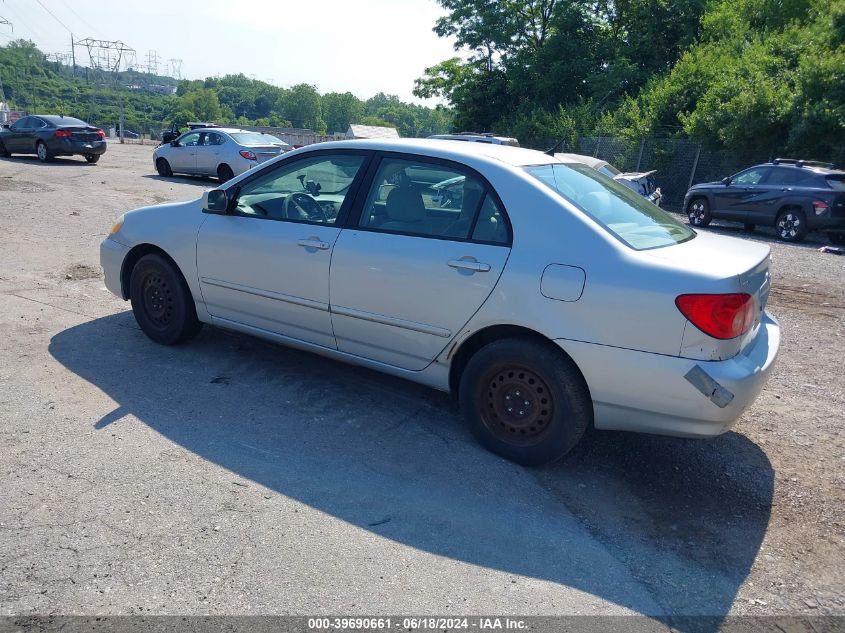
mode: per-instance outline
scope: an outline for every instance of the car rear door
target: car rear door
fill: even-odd
[[[196,169],[197,173],[205,175],[216,175],[218,166],[221,162],[221,151],[227,139],[222,134],[215,132],[204,132],[201,137],[199,144],[196,149]]]
[[[249,179],[240,182],[236,209],[227,214],[210,214],[199,230],[197,241],[197,265],[202,297],[211,316],[222,325],[243,325],[332,349],[336,348],[329,309],[329,270],[336,240],[369,156],[368,152],[335,150],[330,152],[311,152],[255,172]],[[303,181],[320,184],[319,193],[312,195],[302,188]],[[323,201],[322,194],[332,197]],[[293,195],[297,203],[289,202]]]
[[[487,299],[498,281],[510,252],[511,234],[505,212],[495,191],[479,174],[460,164],[414,156],[383,155],[371,169],[372,177],[368,188],[360,191],[355,213],[335,244],[331,270],[330,289],[332,322],[339,350],[408,370],[420,370],[428,366]],[[443,196],[436,185],[461,176],[465,180],[459,193],[451,182],[451,196]]]
[[[775,166],[768,169],[768,173],[764,181],[756,185],[755,196],[748,200],[746,208],[747,214],[745,222],[752,224],[774,225],[779,210],[786,204],[790,202],[796,202],[800,205],[802,201],[796,199],[806,195],[806,184],[814,178],[814,173],[799,168],[783,166]]]

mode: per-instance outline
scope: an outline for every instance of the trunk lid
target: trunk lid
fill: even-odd
[[[97,128],[89,126],[84,127],[82,126],[63,126],[58,129],[65,130],[71,132],[71,137],[73,140],[89,142],[101,140],[97,132]]]
[[[284,151],[282,147],[273,145],[259,146],[251,146],[245,146],[256,155],[258,162],[261,163],[276,157]]]

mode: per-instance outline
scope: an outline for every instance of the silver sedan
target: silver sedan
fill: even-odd
[[[273,160],[192,201],[142,208],[122,215],[100,248],[107,289],[130,303],[140,328],[153,340],[168,345],[186,342],[208,323],[402,377],[455,394],[472,432],[490,450],[523,464],[542,464],[562,457],[590,427],[694,437],[715,436],[727,430],[755,400],[773,366],[780,340],[780,326],[765,310],[770,284],[768,246],[705,233],[696,233],[621,184],[585,166],[565,163],[540,152],[504,146],[425,139],[349,141],[311,145]],[[449,195],[443,195],[443,182],[451,183]]]
[[[167,177],[176,173],[209,176],[216,176],[221,182],[225,182],[272,158],[291,149],[290,145],[273,136],[267,134],[233,128],[202,128],[187,132],[170,142],[159,146],[153,153],[153,164],[159,175]]]

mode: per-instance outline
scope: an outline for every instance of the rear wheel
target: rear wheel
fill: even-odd
[[[156,168],[159,175],[165,177],[169,177],[173,175],[173,173],[168,161],[163,158],[159,158],[156,162]]]
[[[98,162],[100,158],[100,155],[94,154],[84,154],[84,157],[87,162],[93,164]]]
[[[139,259],[132,271],[130,282],[130,299],[135,318],[143,332],[153,340],[164,345],[172,345],[184,342],[192,338],[198,333],[202,326],[196,315],[195,305],[188,287],[180,271],[165,257],[159,254],[148,254]]]
[[[218,167],[217,171],[217,175],[219,182],[224,183],[233,178],[234,174],[231,168],[227,164],[223,164]]]
[[[592,420],[592,407],[586,383],[574,363],[561,352],[543,343],[527,338],[511,338],[493,342],[480,349],[469,361],[461,377],[459,389],[459,399],[462,411],[473,434],[484,447],[506,458],[528,466],[538,466],[560,459],[579,441]]]
[[[694,198],[690,203],[687,210],[688,214],[689,224],[693,226],[704,227],[710,224],[712,217],[709,208],[709,204],[705,198]]]
[[[51,161],[53,157],[46,145],[43,141],[38,141],[36,148],[37,158],[42,162],[47,162]]]
[[[782,241],[795,242],[803,240],[807,232],[806,219],[803,211],[796,209],[785,209],[778,214],[775,227],[777,235]]]

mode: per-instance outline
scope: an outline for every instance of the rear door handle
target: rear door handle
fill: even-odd
[[[322,250],[327,250],[330,248],[330,244],[322,241],[315,237],[309,237],[311,238],[297,240],[297,244],[306,248],[310,248]]]
[[[492,267],[488,264],[476,261],[473,259],[460,259],[458,260],[452,260],[448,261],[448,266],[461,270],[467,270],[477,272],[489,272]]]

